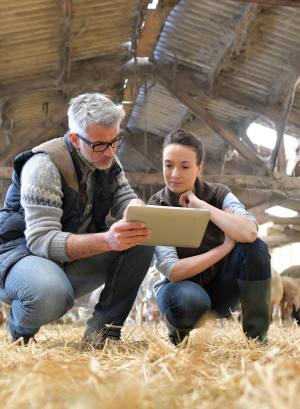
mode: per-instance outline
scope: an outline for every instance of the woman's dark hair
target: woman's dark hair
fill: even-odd
[[[193,134],[180,129],[179,129],[168,134],[165,139],[164,142],[163,147],[163,151],[168,145],[173,144],[177,144],[186,146],[191,148],[195,151],[197,164],[198,166],[204,159],[204,147],[200,139],[198,138]]]

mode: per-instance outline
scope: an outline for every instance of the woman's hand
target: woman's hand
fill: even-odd
[[[229,249],[230,247],[230,251],[235,247],[236,243],[236,241],[232,239],[232,238],[225,234],[224,242],[223,244],[227,246],[228,246]]]
[[[192,191],[189,191],[182,193],[180,197],[179,202],[182,205],[180,206],[191,208],[201,208],[201,201]]]
[[[232,208],[225,208],[223,211],[230,214],[234,214],[235,212],[236,211]]]

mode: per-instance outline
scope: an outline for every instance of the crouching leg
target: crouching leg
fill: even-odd
[[[195,283],[190,281],[184,281],[175,283],[171,283],[166,281],[166,282],[159,290],[157,294],[157,301],[161,312],[163,316],[168,329],[169,340],[175,345],[179,345],[183,340],[196,325],[199,320],[211,307],[210,299],[206,291],[202,287]]]
[[[41,326],[50,322],[57,320],[69,309],[73,306],[74,296],[72,287],[64,272],[56,263],[44,258],[33,256],[27,256],[17,262],[10,270],[6,279],[4,288],[0,295],[3,300],[11,305],[8,325],[13,341],[23,337],[25,343],[36,334]]]
[[[270,323],[271,295],[271,275],[270,258],[266,244],[258,238],[254,243],[246,244],[239,244],[240,248],[240,272],[238,280],[237,279],[242,312],[242,319],[243,329],[247,337],[256,339],[260,342],[265,343]]]

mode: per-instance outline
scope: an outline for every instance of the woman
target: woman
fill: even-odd
[[[243,205],[231,192],[227,186],[216,183],[209,183],[199,178],[203,167],[204,150],[201,141],[192,134],[179,129],[166,137],[163,148],[163,170],[166,187],[151,197],[149,204],[167,206],[179,206],[210,210],[210,221],[200,247],[195,249],[157,246],[155,253],[157,269],[167,277],[154,286],[158,304],[168,326],[170,341],[176,345],[194,328],[201,317],[207,312],[212,310],[222,317],[227,317],[241,302],[243,321],[243,330],[249,338],[254,338],[263,343],[269,327],[269,319],[271,279],[270,258],[267,247],[264,242],[257,238],[257,226],[255,218],[248,213]]]

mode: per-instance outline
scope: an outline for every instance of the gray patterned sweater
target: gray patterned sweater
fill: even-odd
[[[26,228],[25,233],[27,244],[31,252],[35,255],[51,259],[57,261],[70,261],[65,251],[66,238],[72,233],[66,232],[62,232],[61,218],[63,213],[62,208],[62,200],[63,196],[61,179],[58,169],[46,154],[37,154],[26,162],[22,170],[21,179],[21,205],[24,207]],[[90,165],[77,151],[80,166],[82,173],[82,180],[79,182],[85,182],[87,187],[87,202],[80,225],[79,233],[83,233],[87,232],[91,222],[91,215],[94,187],[94,174],[95,168]],[[122,218],[123,212],[130,200],[137,197],[127,181],[123,171],[117,177],[117,188],[114,194],[111,212],[112,217],[118,219]]]

